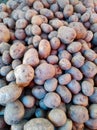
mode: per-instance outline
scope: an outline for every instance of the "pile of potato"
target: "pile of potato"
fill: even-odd
[[[12,130],[97,130],[97,0],[9,0],[6,4],[2,3],[0,5],[0,128],[3,130]]]

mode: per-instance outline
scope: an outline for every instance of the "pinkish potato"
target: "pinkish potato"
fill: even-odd
[[[17,83],[13,83],[2,87],[1,89],[0,87],[0,103],[1,105],[5,105],[6,104],[14,101],[19,98],[21,94],[23,89],[16,84]],[[7,95],[7,96],[6,97],[6,95]]]
[[[70,84],[69,82],[67,86],[72,93],[74,94],[78,94],[80,92],[81,88],[81,87],[79,82],[75,80],[71,80]]]
[[[0,52],[2,55],[4,51],[9,51],[10,47],[10,44],[9,44],[5,42],[1,42],[0,45]]]
[[[16,29],[15,33],[15,37],[19,40],[24,40],[26,37],[25,31],[22,29]]]
[[[32,40],[33,44],[34,47],[37,48],[41,40],[41,37],[39,35],[35,35]]]
[[[14,69],[23,62],[20,61],[22,60],[17,59],[15,60],[13,60],[12,63],[12,68]]]
[[[87,30],[86,29],[81,22],[71,22],[69,25],[69,27],[73,28],[76,32],[76,39],[84,39],[85,38],[87,34]]]
[[[54,16],[53,12],[49,9],[45,8],[41,9],[40,10],[40,14],[45,16],[49,19],[52,19]]]
[[[51,110],[48,115],[48,118],[54,125],[55,126],[57,127],[62,126],[66,123],[66,119],[67,119],[66,115],[64,111],[58,108],[54,108],[56,109]],[[54,115],[56,116],[53,116]]]
[[[55,75],[55,67],[52,65],[47,63],[43,63],[39,65],[35,70],[36,78],[41,79],[43,81],[44,81],[51,78]]]
[[[51,25],[44,23],[42,23],[41,26],[42,31],[46,33],[51,33],[49,32],[53,31],[53,29]]]
[[[37,25],[32,25],[31,30],[32,34],[35,35],[40,35],[41,33],[41,28]]]
[[[15,21],[11,18],[7,17],[3,19],[3,23],[9,27],[11,29],[13,29],[15,25]]]
[[[36,15],[37,15],[37,11],[33,9],[28,9],[25,13],[25,17],[29,22],[33,16]]]
[[[55,55],[49,55],[47,58],[47,62],[51,64],[55,64],[58,63],[58,57]]]
[[[93,119],[97,119],[97,104],[91,104],[89,107],[89,113],[91,118]]]
[[[54,29],[58,29],[62,26],[64,25],[62,21],[56,18],[57,19],[53,19],[49,21],[49,23]]]
[[[2,60],[4,64],[10,64],[12,61],[12,57],[11,59],[10,52],[8,51],[4,51],[2,55]]]
[[[22,57],[23,57],[26,47],[24,46],[22,42],[18,41],[15,41],[17,42],[13,44],[10,48],[10,54],[13,59],[18,59]]]
[[[44,39],[40,41],[38,49],[39,49],[39,56],[42,58],[46,58],[50,55],[51,49],[51,47],[49,41],[45,39]]]
[[[73,41],[76,37],[76,31],[72,28],[64,26],[61,26],[58,30],[58,39],[59,37],[61,41],[65,44],[70,44],[72,41],[73,43]]]
[[[70,53],[66,50],[61,50],[60,52],[59,50],[58,57],[60,60],[63,59],[71,60],[71,56],[72,57]]]
[[[28,24],[27,20],[23,19],[18,19],[16,22],[16,28],[19,29],[24,29],[27,25]]]
[[[39,11],[44,7],[41,1],[36,0],[33,4],[33,8],[37,11]]]
[[[88,130],[96,130],[97,128],[97,118],[95,119],[90,118],[89,120],[85,122],[85,125],[89,128],[91,128]]]
[[[91,15],[87,12],[85,13],[81,16],[81,21],[83,22],[87,22],[89,20],[90,16]]]
[[[94,92],[89,98],[89,99],[91,102],[96,104],[97,102],[97,95],[96,97],[97,93],[97,87],[94,87]]]
[[[67,70],[71,68],[71,64],[69,60],[64,58],[63,58],[59,61],[59,65],[62,70]]]
[[[8,28],[2,23],[0,23],[0,43],[3,42],[8,42],[10,39],[10,33]],[[6,34],[6,35],[5,36],[5,34]]]
[[[59,11],[55,12],[55,14],[56,18],[61,19],[63,19],[63,13],[60,11]]]
[[[54,65],[55,69],[55,76],[56,78],[60,75],[62,74],[62,70],[59,65],[54,64],[56,65]]]
[[[59,48],[61,43],[59,39],[57,37],[53,37],[52,39],[51,37],[50,44],[52,49],[58,49]]]
[[[50,4],[50,11],[51,9],[54,13],[59,10],[59,6],[58,6],[57,2],[52,3],[51,1],[52,4]]]
[[[69,4],[69,0],[57,0],[57,2],[60,8],[63,9],[64,9],[65,5]]]
[[[65,18],[66,18],[70,17],[73,13],[73,9],[74,10],[72,5],[68,4],[64,7],[63,14]]]
[[[66,86],[58,85],[57,89],[56,90],[56,91],[60,96],[62,99],[64,103],[69,103],[71,101],[72,97],[71,93],[67,87]]]
[[[32,66],[33,67],[37,66],[39,63],[39,59],[37,50],[33,48],[29,49],[28,49],[24,55],[23,62],[23,64],[27,64]]]
[[[14,71],[15,76],[16,78],[16,82],[19,86],[24,87],[28,86],[33,79],[34,77],[34,69],[29,65],[22,64],[18,66],[17,66]]]
[[[96,13],[92,13],[90,17],[90,23],[92,24],[97,23],[97,14]]]
[[[15,81],[15,77],[14,72],[12,69],[6,76],[6,80],[9,82]]]
[[[0,74],[3,76],[6,76],[11,70],[12,69],[10,65],[5,65],[7,66],[2,66],[0,70]]]
[[[5,108],[4,115],[4,119],[7,124],[10,125],[16,124],[21,121],[24,115],[25,111],[23,104],[18,100],[15,101],[11,103],[8,103]]]
[[[41,16],[39,15],[34,15],[31,20],[31,23],[37,25],[41,25],[43,22],[43,20]]]
[[[86,12],[86,7],[80,2],[74,6],[74,10],[78,13],[83,14]]]

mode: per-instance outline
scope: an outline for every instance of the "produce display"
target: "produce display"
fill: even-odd
[[[97,0],[8,0],[6,4],[1,2],[0,6],[0,130],[97,130]]]

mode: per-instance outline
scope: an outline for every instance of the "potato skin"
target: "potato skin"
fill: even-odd
[[[93,130],[96,130],[97,128],[97,119],[92,119],[90,118],[89,120],[85,122],[85,125],[89,128]]]

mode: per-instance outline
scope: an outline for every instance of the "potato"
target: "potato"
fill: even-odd
[[[55,108],[59,106],[61,102],[61,98],[60,97],[57,93],[53,92],[50,92],[46,94],[43,100],[45,105],[49,108]]]
[[[76,37],[76,33],[74,29],[69,27],[63,26],[61,26],[58,30],[58,39],[59,37],[61,41],[65,44],[70,44],[72,41],[73,43],[73,41]]]
[[[10,48],[10,44],[9,44],[5,42],[1,42],[0,45],[0,52],[2,55],[4,51],[8,51]]]
[[[80,2],[74,6],[74,10],[78,13],[83,14],[86,12],[86,7]]]
[[[15,101],[11,103],[8,103],[5,108],[4,115],[4,119],[7,124],[10,125],[16,124],[20,121],[21,121],[24,115],[24,111],[25,112],[23,104],[18,100]],[[12,112],[9,112],[10,111]]]
[[[34,87],[32,89],[32,95],[37,99],[43,99],[45,97],[46,93],[45,88],[44,90],[43,86],[39,86],[41,85]]]
[[[47,62],[51,64],[55,64],[58,63],[58,57],[55,55],[49,55],[47,58]]]
[[[29,130],[27,129],[32,130],[39,130],[37,129],[44,130],[42,129],[47,130],[54,130],[54,126],[53,125],[49,120],[42,118],[34,118],[32,119],[25,124],[24,126],[24,130]]]
[[[53,31],[53,29],[51,25],[44,23],[42,23],[41,26],[42,31],[46,33],[51,33],[49,32]]]
[[[28,24],[27,20],[23,19],[18,19],[16,22],[16,28],[19,29],[24,29],[27,25]]]
[[[37,11],[33,9],[28,9],[25,13],[25,17],[28,21],[32,21],[31,20],[34,15],[37,15]]]
[[[59,20],[63,19],[63,13],[60,11],[59,11],[55,12],[55,14],[56,18],[61,19]]]
[[[55,76],[56,78],[63,73],[62,72],[62,71],[59,65],[54,65],[55,69]]]
[[[57,89],[56,90],[56,91],[60,96],[62,99],[64,103],[69,103],[70,102],[72,97],[71,93],[67,87],[65,86],[58,85]]]
[[[12,18],[15,20],[18,20],[20,18],[24,18],[25,15],[23,11],[19,9],[16,9],[12,12],[11,17]]]
[[[37,66],[39,63],[39,59],[37,50],[33,48],[32,48],[30,49],[29,49],[25,52],[23,60],[23,64],[27,64],[32,66],[33,67]]]
[[[11,59],[10,52],[6,50],[5,50],[2,55],[2,59],[3,63],[8,65],[9,64],[12,62],[12,57]]]
[[[26,37],[25,31],[22,29],[17,29],[15,32],[15,37],[19,40],[24,40]]]
[[[17,66],[14,71],[15,76],[16,78],[16,82],[19,86],[24,87],[28,86],[33,79],[34,77],[34,69],[29,65],[22,64],[18,66]]]
[[[94,92],[89,98],[89,100],[93,103],[97,103],[97,96],[96,98],[97,92],[97,88],[95,86],[94,88]]]
[[[97,14],[96,13],[92,13],[90,17],[90,23],[92,24],[97,23],[97,19],[95,18],[97,18]]]
[[[13,83],[2,87],[1,89],[0,87],[0,103],[1,105],[6,104],[10,102],[12,102],[19,98],[21,94],[23,89],[16,84],[17,83]],[[7,95],[7,96],[6,97],[6,95]]]
[[[0,43],[3,42],[8,42],[10,39],[10,33],[8,28],[2,23],[0,23],[0,31],[1,29],[0,34]],[[6,33],[6,37],[5,35]]]
[[[50,19],[49,23],[54,29],[58,29],[62,26],[64,25],[62,21],[56,18],[51,20]]]
[[[96,119],[97,117],[97,104],[92,104],[89,106],[89,110],[90,116],[91,118]]]
[[[28,120],[23,120],[21,121],[17,124],[15,124],[11,125],[11,130],[22,130],[27,121]]]
[[[69,28],[70,27],[76,31],[76,39],[84,39],[86,37],[87,31],[85,27],[84,27],[82,23],[78,22],[72,22],[69,24]]]
[[[73,130],[84,130],[82,129],[86,130],[84,128],[84,123],[75,123],[74,121],[73,126]]]
[[[41,9],[40,10],[40,14],[45,16],[49,19],[52,19],[54,16],[53,12],[49,9],[45,8]]]
[[[1,88],[7,85],[6,80],[2,79],[0,79],[0,88]]]
[[[37,2],[36,0],[33,4],[33,8],[37,11],[39,11],[45,7],[43,6],[42,2],[37,0]]]
[[[78,22],[79,19],[77,15],[73,14],[74,15],[71,15],[68,19],[69,22]]]
[[[72,66],[69,70],[66,71],[71,74],[74,79],[80,81],[83,77],[83,75],[80,70]]]
[[[71,105],[68,112],[69,117],[75,122],[78,123],[85,123],[89,118],[89,116],[87,108],[83,106],[77,105]]]
[[[50,42],[51,48],[55,50],[59,48],[61,44],[60,40],[58,39],[60,38],[54,37],[52,38],[51,38]]]
[[[71,64],[69,60],[64,58],[63,58],[59,61],[59,65],[62,70],[69,70],[71,68]]]
[[[39,15],[34,15],[31,20],[31,23],[37,25],[41,25],[43,22],[43,20],[41,16]]]
[[[12,69],[10,65],[6,65],[8,66],[2,66],[0,70],[0,74],[3,76],[6,76],[11,70]]]
[[[49,112],[48,117],[48,118],[54,125],[55,126],[60,127],[58,126],[63,126],[66,122],[67,117],[66,116],[65,112],[62,110],[58,108],[54,108],[56,109],[53,109]]]
[[[12,61],[12,68],[14,69],[19,65],[21,64],[21,60],[17,59],[16,59]]]
[[[71,16],[72,15],[74,10],[72,5],[68,4],[64,7],[63,14],[65,18],[67,18]]]
[[[86,80],[82,81],[81,85],[83,94],[87,96],[91,96],[92,95],[94,91],[94,87],[93,84],[88,81],[84,81]]]
[[[22,58],[26,49],[26,48],[21,41],[15,41],[17,42],[13,44],[10,48],[10,55],[13,59],[17,59]]]
[[[82,94],[83,93],[79,93],[73,96],[73,103],[77,105],[88,106],[88,97]]]
[[[5,3],[0,3],[0,11],[4,11],[4,13],[7,9],[7,7]]]
[[[65,74],[64,74],[58,77],[58,81],[60,85],[67,85],[71,80],[71,75],[67,73]]]
[[[6,80],[9,82],[15,81],[15,77],[14,72],[12,69],[6,76]]]
[[[49,39],[51,40],[53,37],[57,37],[58,32],[57,31],[53,31],[49,33],[48,38]]]
[[[67,50],[71,53],[75,53],[80,51],[82,46],[80,42],[72,42],[69,46],[68,44]]]
[[[40,35],[41,33],[41,28],[37,25],[32,25],[31,30],[32,34],[35,35]]]
[[[81,68],[81,69],[83,73],[86,77],[90,78],[94,77],[97,73],[97,67],[94,63],[90,61],[86,61],[85,63]]]
[[[28,108],[32,108],[34,106],[35,102],[35,98],[34,97],[30,95],[25,95],[27,96],[23,96],[21,100],[24,106]]]
[[[65,5],[69,4],[69,0],[57,0],[57,2],[60,8],[62,9],[66,6]]]
[[[92,130],[96,130],[97,128],[97,119],[92,119],[90,118],[89,120],[85,122],[85,125]]]
[[[58,126],[58,130],[72,130],[72,121],[69,119],[67,119],[65,124],[63,126],[59,127]]]
[[[39,44],[38,48],[39,52],[39,56],[42,58],[46,58],[50,55],[51,49],[51,47],[49,41],[45,39],[42,39]]]
[[[50,3],[48,4],[52,3],[50,6],[50,11],[51,9],[54,13],[59,10],[59,7],[56,1],[53,2],[51,1],[47,3]]]
[[[71,60],[71,56],[72,57],[70,53],[66,50],[60,50],[58,54],[58,57],[60,60],[63,59]]]

